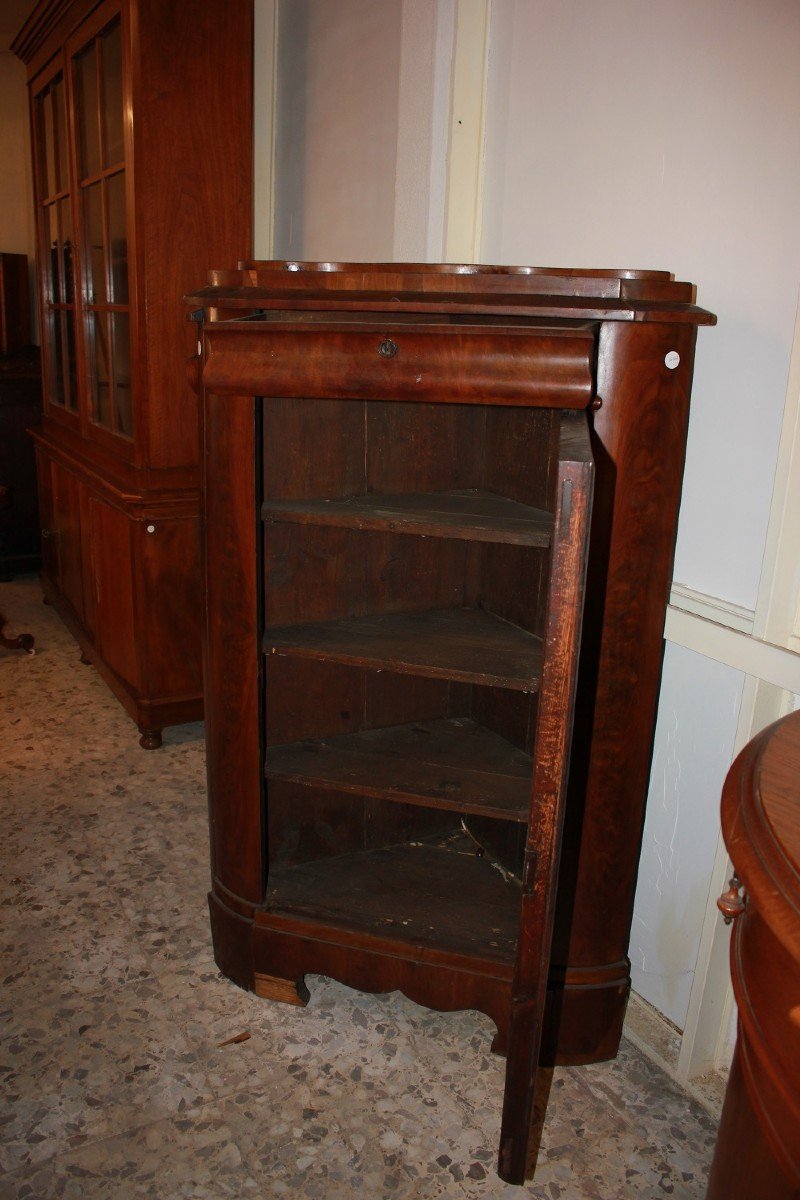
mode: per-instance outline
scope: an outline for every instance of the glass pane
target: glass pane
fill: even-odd
[[[112,302],[116,304],[127,304],[129,298],[128,287],[127,247],[125,193],[125,176],[123,172],[109,178],[107,184],[108,229],[111,269]]]
[[[75,58],[75,88],[76,118],[78,130],[79,174],[81,178],[96,174],[100,168],[100,153],[97,84],[97,69],[95,43],[93,42]]]
[[[109,363],[108,316],[102,313],[89,313],[88,317],[92,347],[92,410],[93,420],[107,428],[111,428],[111,397]]]
[[[66,333],[65,342],[67,361],[67,375],[69,383],[68,407],[73,411],[77,411],[78,406],[77,389],[77,374],[75,350],[75,339],[74,314],[70,311],[63,311],[62,316]]]
[[[52,344],[54,394],[51,398],[52,402],[60,406],[65,404],[65,393],[63,343],[61,319],[60,311],[51,312]]]
[[[120,23],[118,18],[101,36],[100,42],[102,90],[103,148],[103,166],[108,167],[124,160],[123,137],[122,68]]]
[[[51,302],[58,303],[62,301],[62,297],[61,248],[58,221],[58,204],[53,204],[44,210],[47,225],[48,259],[51,289]]]
[[[69,185],[68,174],[68,142],[66,116],[64,79],[60,75],[53,85],[52,92],[53,114],[55,130],[55,176],[56,190],[60,192],[68,190]]]
[[[55,142],[52,92],[48,90],[37,98],[36,107],[39,139],[41,143],[40,150],[42,157],[42,196],[47,197],[53,194],[56,189]]]
[[[88,297],[90,303],[101,304],[107,302],[106,272],[103,229],[101,183],[97,183],[83,190],[86,249]]]
[[[129,316],[125,313],[112,313],[111,318],[113,330],[115,388],[114,400],[115,404],[115,423],[118,431],[128,436],[132,436],[133,430],[131,389]]]
[[[71,220],[71,206],[68,198],[58,202],[58,207],[62,260],[62,300],[66,303],[72,303],[74,295],[73,290],[73,246]]]

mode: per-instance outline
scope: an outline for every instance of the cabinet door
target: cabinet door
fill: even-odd
[[[136,563],[140,568],[146,607],[145,640],[147,659],[148,693],[172,699],[202,695],[201,641],[202,601],[199,559],[200,542],[197,515],[190,515],[173,519],[161,518],[137,523],[136,531],[139,541]]]
[[[90,544],[91,563],[95,597],[95,626],[97,647],[106,664],[128,684],[137,688],[139,679],[135,632],[135,610],[133,556],[133,541],[134,523],[122,512],[96,497],[91,497],[89,504]]]
[[[531,812],[525,847],[518,949],[511,1004],[506,1078],[499,1158],[499,1173],[506,1181],[522,1184],[536,1155],[547,1098],[548,1076],[539,1067],[552,1064],[552,1047],[542,1054],[543,1029],[572,726],[593,486],[593,463],[585,415],[577,413],[562,417],[556,504],[544,640],[545,645],[535,746]]]
[[[45,540],[55,544],[55,551],[51,561],[55,566],[55,581],[62,595],[68,602],[80,620],[84,619],[84,589],[81,514],[82,487],[77,478],[59,463],[52,461],[51,466],[52,494],[52,512],[51,537]]]
[[[36,453],[36,463],[39,506],[41,525],[42,568],[44,578],[54,584],[58,583],[58,566],[54,519],[53,487],[50,461],[37,446]]]

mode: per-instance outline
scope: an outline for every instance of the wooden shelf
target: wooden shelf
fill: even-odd
[[[273,747],[266,752],[266,777],[326,789],[452,811],[526,822],[529,813],[532,770],[532,758],[497,734],[467,718],[451,718],[378,729]]]
[[[261,513],[265,521],[337,526],[357,529],[403,532],[439,537],[547,548],[550,544],[553,520],[551,514],[496,494],[478,490],[458,490],[445,492],[378,495],[374,494],[332,499],[317,499],[265,502]]]
[[[520,884],[502,875],[487,857],[476,857],[474,841],[459,832],[447,837],[364,851],[289,867],[274,864],[269,875],[266,910],[259,923],[268,923],[270,914],[296,917],[360,935],[365,934],[510,964],[516,956],[520,898]]]
[[[481,609],[448,609],[429,612],[373,615],[326,622],[293,625],[266,630],[263,643],[265,652],[364,666],[369,668],[531,692],[538,690],[542,656],[541,640],[534,635]]]

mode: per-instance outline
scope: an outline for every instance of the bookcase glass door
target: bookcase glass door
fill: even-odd
[[[59,69],[34,97],[33,116],[36,134],[39,225],[42,239],[40,262],[43,283],[44,363],[47,403],[65,412],[77,415],[78,405],[75,335],[75,277],[73,268],[74,214],[70,185],[69,148],[65,81],[63,71]]]
[[[125,193],[126,179],[123,128],[123,92],[121,23],[118,13],[72,56],[72,68],[78,189],[82,226],[84,297],[83,328],[85,340],[90,420],[96,426],[129,440],[134,436],[134,424],[131,388],[130,315],[127,221]]]

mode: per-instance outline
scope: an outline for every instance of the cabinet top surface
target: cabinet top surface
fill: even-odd
[[[402,313],[449,312],[530,318],[635,321],[661,321],[714,325],[715,315],[695,305],[695,286],[675,280],[668,272],[450,264],[395,263],[308,263],[289,261],[241,262],[236,269],[211,271],[208,285],[186,296],[186,303],[195,309],[220,308],[232,315],[237,310],[346,311],[351,310]]]

